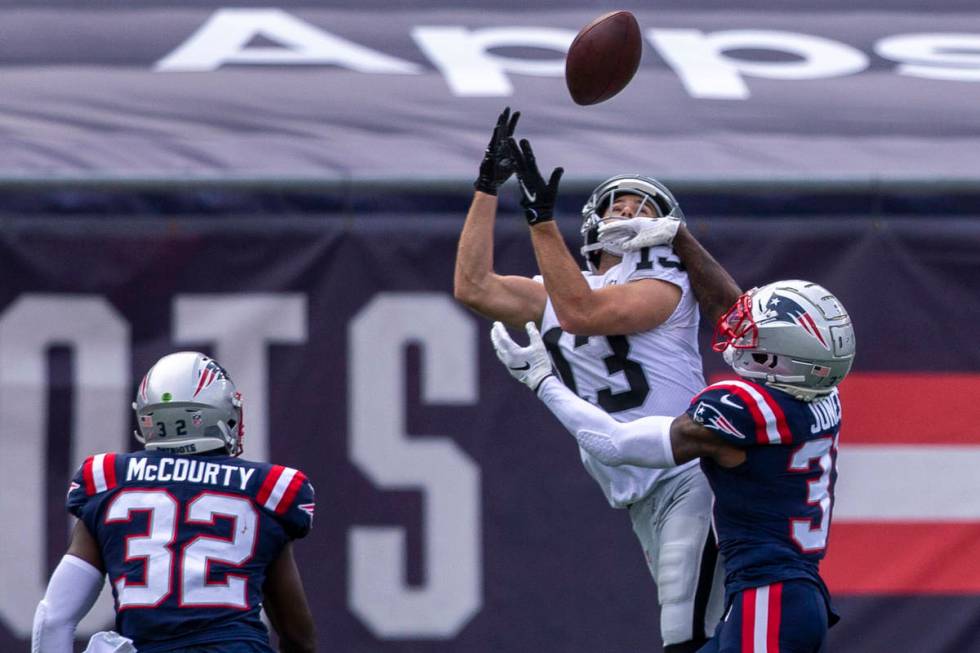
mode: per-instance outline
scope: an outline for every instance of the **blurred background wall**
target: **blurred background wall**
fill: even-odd
[[[387,1],[261,3],[0,1],[0,524],[0,651],[25,649],[33,610],[64,547],[70,523],[62,505],[69,475],[92,452],[136,448],[129,404],[140,376],[159,357],[179,347],[205,350],[221,361],[246,395],[247,456],[302,468],[316,485],[320,506],[314,533],[296,548],[325,651],[657,651],[657,598],[625,514],[609,509],[581,466],[572,440],[528,393],[500,370],[486,337],[489,325],[451,299],[455,247],[482,152],[498,113],[506,104],[523,112],[518,132],[532,141],[542,167],[566,167],[557,216],[572,248],[579,247],[578,212],[592,187],[613,173],[638,172],[665,180],[681,201],[693,231],[745,288],[779,278],[806,278],[833,289],[853,315],[859,340],[856,366],[842,389],[844,413],[837,506],[824,573],[845,619],[831,631],[834,651],[940,653],[980,649],[980,355],[975,336],[980,314],[980,16],[971,2],[763,2],[562,3]],[[645,37],[643,64],[628,89],[604,104],[581,108],[569,100],[562,76],[563,52],[580,27],[602,12],[623,8],[634,10]],[[514,186],[502,188],[495,254],[500,272],[537,273]],[[111,602],[104,599],[79,636],[111,624]],[[721,360],[705,353],[707,376],[726,374]]]

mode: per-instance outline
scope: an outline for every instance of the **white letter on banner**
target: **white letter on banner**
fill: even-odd
[[[868,58],[864,53],[846,44],[820,37],[790,32],[757,30],[736,30],[707,33],[693,29],[649,29],[646,36],[679,77],[690,95],[696,98],[745,100],[751,95],[742,75],[763,78],[785,80],[803,80],[842,76],[860,72],[868,66]],[[802,60],[776,62],[750,61],[728,57],[724,52],[738,49],[767,50],[798,55]]]
[[[348,598],[350,609],[380,638],[447,639],[454,637],[482,606],[481,511],[480,469],[451,438],[406,434],[405,346],[415,343],[422,347],[421,394],[425,404],[470,405],[477,401],[477,337],[472,319],[446,295],[433,293],[380,293],[349,323],[349,432],[351,457],[358,469],[380,489],[420,491],[423,498],[423,556],[425,584],[418,588],[407,585],[405,532],[401,527],[359,526],[351,529],[347,553],[351,565]]]
[[[268,365],[267,346],[271,343],[299,344],[307,341],[307,301],[305,295],[293,293],[262,294],[245,294],[178,295],[174,300],[173,337],[175,342],[184,344],[215,343],[214,357],[228,372],[244,399],[245,451],[248,459],[268,461]]]
[[[553,28],[489,28],[474,30],[458,27],[419,26],[412,30],[412,37],[420,48],[444,76],[452,92],[458,96],[510,96],[514,90],[506,73],[561,78],[564,74],[564,56],[576,34],[571,30]],[[557,51],[562,56],[546,60],[507,57],[490,53],[490,49],[502,47],[540,48]]]
[[[47,351],[53,346],[65,345],[72,349],[74,373],[69,465],[72,475],[88,455],[125,449],[131,431],[129,405],[134,388],[130,376],[129,325],[103,297],[63,295],[22,295],[0,316],[0,449],[0,475],[4,487],[0,496],[0,574],[5,588],[0,593],[0,617],[17,638],[30,638],[34,611],[47,583],[45,526],[46,460],[48,409]],[[78,634],[87,635],[107,628],[113,619],[112,598],[106,585],[96,605],[79,627]],[[69,478],[59,479],[67,492]]]
[[[931,79],[957,81],[980,81],[980,35],[963,33],[926,33],[922,34],[897,35],[881,39],[875,46],[876,53],[883,57],[901,63],[897,68],[898,74]]]
[[[213,71],[226,64],[267,64],[335,65],[359,72],[386,74],[418,74],[422,70],[419,65],[369,49],[324,31],[279,9],[230,9],[219,9],[185,42],[155,65],[157,71],[180,72]],[[258,36],[279,43],[282,47],[248,47],[249,43]]]

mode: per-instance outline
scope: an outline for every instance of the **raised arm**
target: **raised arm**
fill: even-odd
[[[698,299],[702,313],[712,326],[726,311],[731,308],[742,293],[741,289],[724,267],[707,251],[682,223],[679,227],[673,242],[673,248],[686,267],[693,291]]]
[[[556,168],[547,182],[542,178],[529,142],[525,139],[518,144],[512,140],[511,147],[514,151],[522,195],[521,202],[531,230],[532,243],[547,293],[553,304],[559,323],[565,332],[583,336],[633,333],[654,328],[668,319],[679,303],[681,296],[680,288],[667,282],[654,279],[645,279],[595,290],[590,287],[569,250],[553,218],[555,200],[563,169]]]
[[[522,324],[528,321],[540,321],[546,302],[546,291],[542,285],[526,277],[498,275],[494,270],[493,245],[494,227],[497,208],[497,188],[509,178],[514,169],[508,142],[519,117],[519,111],[511,115],[508,107],[499,117],[482,161],[473,197],[458,244],[454,278],[454,297],[460,302],[488,318],[501,320],[509,324]]]
[[[735,302],[742,293],[737,283],[718,261],[702,246],[681,221],[675,218],[653,218],[639,217],[599,226],[601,238],[617,239],[624,250],[631,251],[662,245],[671,245],[686,268],[693,292],[697,298],[702,313],[712,326]]]

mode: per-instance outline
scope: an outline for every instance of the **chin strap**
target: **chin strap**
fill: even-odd
[[[795,398],[805,402],[811,402],[819,398],[830,394],[834,388],[816,390],[803,388],[783,383],[771,382],[767,382],[767,385],[787,393]]]

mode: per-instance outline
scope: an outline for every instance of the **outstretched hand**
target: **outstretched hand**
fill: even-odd
[[[498,188],[515,172],[515,163],[512,153],[510,143],[520,115],[519,111],[510,114],[510,108],[506,107],[498,118],[480,166],[478,178],[474,184],[475,190],[496,196]]]
[[[598,240],[603,243],[610,243],[616,245],[624,251],[634,251],[644,248],[671,244],[681,223],[679,219],[672,217],[649,218],[645,217],[638,217],[629,219],[613,220],[606,220],[600,223],[598,230]]]
[[[553,374],[552,363],[538,330],[533,322],[529,322],[524,326],[529,338],[529,345],[523,348],[513,340],[502,323],[498,321],[493,324],[491,331],[491,339],[497,356],[514,378],[528,386],[531,390],[536,392],[541,383],[549,376]]]
[[[563,173],[563,167],[555,168],[546,183],[537,166],[535,157],[530,144],[527,139],[521,139],[519,146],[512,137],[509,145],[512,151],[521,190],[521,204],[525,212],[525,217],[529,225],[533,225],[543,222],[553,220],[554,206],[561,177]]]

